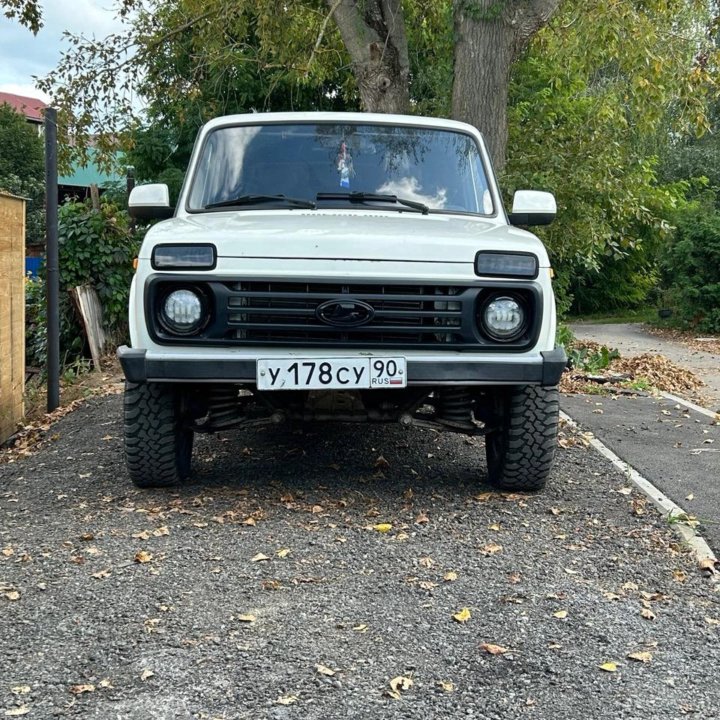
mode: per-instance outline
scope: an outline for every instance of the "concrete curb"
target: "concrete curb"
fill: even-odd
[[[658,510],[668,521],[672,521],[672,528],[690,548],[701,570],[709,574],[708,579],[714,583],[720,582],[720,574],[716,569],[719,562],[714,552],[707,543],[683,518],[689,518],[689,514],[669,498],[636,470],[618,456],[596,437],[592,436],[589,440],[590,445],[600,454],[610,461],[615,467],[632,482],[634,486],[650,499]],[[568,415],[561,410],[560,417],[568,426],[576,430],[580,430],[579,425]],[[670,399],[689,405],[688,401],[684,401],[668,394],[664,394]],[[704,414],[709,414],[714,418],[714,414],[704,409]]]
[[[695,411],[716,420],[718,419],[718,413],[711,411],[685,399],[667,392],[660,391],[660,395],[671,401],[675,402]]]

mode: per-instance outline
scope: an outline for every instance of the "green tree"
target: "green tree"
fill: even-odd
[[[588,303],[587,286],[595,284],[611,297],[622,298],[629,284],[641,286],[644,277],[654,272],[656,252],[671,230],[670,217],[683,200],[686,184],[658,182],[658,158],[672,139],[702,132],[708,127],[707,102],[716,90],[713,68],[717,67],[707,32],[712,20],[706,3],[681,0],[651,0],[641,3],[618,3],[611,0],[599,0],[579,11],[573,3],[565,2],[551,24],[537,35],[527,54],[514,67],[510,98],[510,154],[504,180],[508,191],[527,186],[547,189],[556,193],[559,209],[558,220],[542,233],[566,290],[580,294]]]
[[[17,112],[6,102],[0,105],[0,189],[28,199],[26,222],[26,238],[28,242],[35,243],[42,242],[44,235],[44,159],[43,143],[34,127],[28,123],[22,115]]]

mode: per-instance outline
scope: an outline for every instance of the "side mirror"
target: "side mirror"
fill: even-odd
[[[554,219],[557,212],[556,202],[553,194],[548,192],[528,190],[519,190],[514,194],[512,211],[509,217],[510,224],[527,226],[536,225],[549,225]]]
[[[169,190],[167,184],[149,184],[134,187],[129,195],[128,208],[130,216],[137,220],[167,219],[173,215],[174,209],[170,207]]]

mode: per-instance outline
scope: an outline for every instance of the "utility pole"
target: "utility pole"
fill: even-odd
[[[58,239],[58,185],[57,162],[57,110],[53,108],[46,108],[44,118],[45,154],[46,212],[46,290],[47,312],[47,406],[48,413],[54,411],[60,404],[59,380],[60,376],[59,317],[59,262]]]

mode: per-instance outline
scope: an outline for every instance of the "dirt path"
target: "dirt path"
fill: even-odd
[[[707,386],[700,391],[707,406],[714,410],[720,410],[720,354],[713,352],[703,352],[690,347],[681,342],[653,335],[641,323],[619,324],[605,324],[573,323],[570,328],[579,340],[591,340],[618,349],[621,355],[632,356],[648,353],[655,354],[662,354],[673,362],[690,370],[700,377]]]

